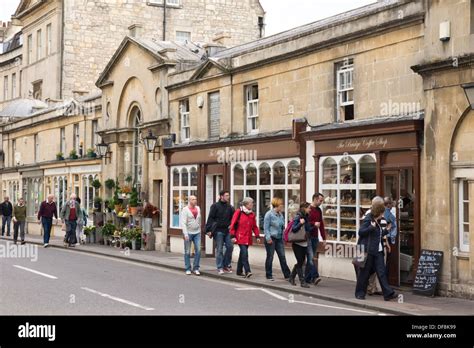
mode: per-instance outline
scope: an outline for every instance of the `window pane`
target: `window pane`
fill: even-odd
[[[463,183],[463,200],[468,201],[469,199],[469,184],[467,180],[464,180]]]
[[[298,162],[297,161],[293,161],[289,163],[288,168],[288,184],[291,185],[295,185],[300,184],[300,166]]]
[[[174,169],[173,172],[173,186],[179,186],[179,171],[178,169]]]
[[[299,210],[300,200],[300,192],[299,188],[294,190],[288,190],[288,197],[289,199],[286,214],[287,212],[287,218],[288,220],[292,220],[298,211]]]
[[[187,186],[189,185],[189,181],[188,172],[186,168],[183,168],[181,172],[181,186]]]
[[[244,185],[244,171],[242,167],[243,166],[237,165],[234,168],[234,185]]]
[[[376,163],[374,159],[370,156],[364,156],[360,161],[360,184],[375,184],[376,182]]]
[[[257,190],[247,190],[246,193],[246,197],[249,197],[253,199],[254,201],[253,211],[255,212],[256,210],[256,204],[258,204],[257,195]]]
[[[193,186],[197,186],[198,185],[197,180],[197,172],[196,168],[192,167],[194,168],[191,168],[190,173],[191,184],[189,185]]]
[[[263,225],[264,219],[264,217],[267,211],[270,210],[271,202],[271,191],[269,190],[260,190],[259,193],[259,198],[258,202],[259,208],[259,227],[262,234],[264,231]]]
[[[286,207],[287,205],[287,203],[285,197],[285,190],[274,190],[273,193],[273,198],[279,198],[283,200],[283,206]],[[299,210],[299,205],[298,208]],[[286,212],[285,215],[286,217]]]
[[[337,164],[335,160],[331,158],[327,158],[323,163],[323,184],[337,184]]]
[[[246,185],[257,185],[257,171],[256,167],[252,164],[249,164],[246,169]]]
[[[266,163],[264,163],[260,165],[259,170],[260,180],[259,178],[260,185],[271,185],[271,171],[270,166]]]
[[[178,227],[179,225],[179,201],[180,199],[179,192],[178,190],[174,190],[173,193],[173,208],[172,224],[174,227]]]
[[[465,223],[469,223],[469,203],[465,202],[467,203],[463,203],[463,222]]]
[[[280,162],[278,162],[274,164],[273,169],[273,184],[276,185],[284,185],[285,183],[285,169],[284,165]]]
[[[243,190],[234,190],[234,200],[233,204],[235,208],[238,208],[244,197],[243,196]]]
[[[340,165],[341,166],[340,171],[340,183],[343,184],[355,184],[356,182],[356,164],[354,160],[350,157],[346,157],[341,160]]]

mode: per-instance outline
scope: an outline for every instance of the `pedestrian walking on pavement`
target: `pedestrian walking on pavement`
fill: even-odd
[[[248,258],[248,248],[253,244],[252,231],[257,239],[257,243],[260,243],[260,232],[256,222],[256,217],[253,211],[254,201],[251,197],[247,197],[243,199],[241,208],[235,211],[231,222],[230,233],[233,243],[239,245],[240,250],[237,267],[237,275],[246,277],[247,278],[251,277],[252,275]]]
[[[221,275],[225,273],[232,273],[232,267],[231,267],[233,248],[233,244],[230,237],[229,229],[234,212],[234,207],[229,203],[230,197],[230,193],[226,190],[222,190],[219,194],[219,201],[213,204],[210,208],[210,210],[206,225],[206,231],[208,236],[215,239],[216,243],[216,263],[218,274]],[[225,247],[225,254],[224,251],[224,245]]]
[[[10,201],[8,196],[4,196],[4,203],[3,201],[1,205],[0,203],[0,213],[2,216],[2,236],[4,236],[5,230],[5,224],[7,227],[7,236],[10,236],[10,228],[12,217],[13,211],[13,207]]]
[[[289,281],[292,285],[296,285],[295,279],[297,274],[302,288],[307,288],[311,287],[305,282],[303,268],[307,254],[308,241],[307,240],[310,236],[312,229],[309,221],[310,203],[305,202],[301,203],[299,211],[294,218],[291,233],[299,233],[303,228],[306,235],[306,240],[299,242],[293,242],[292,247],[297,263],[293,268],[290,276]]]
[[[317,285],[321,280],[318,270],[318,254],[317,252],[320,241],[324,246],[326,242],[326,236],[322,212],[320,207],[324,200],[324,196],[320,193],[315,193],[312,198],[312,202],[310,206],[309,221],[312,228],[310,239],[308,240],[307,257],[307,261],[305,271],[305,282],[311,284]],[[319,240],[319,235],[321,235],[322,241]]]
[[[81,212],[81,208],[80,204],[76,200],[76,195],[72,194],[69,199],[64,205],[61,211],[60,217],[65,224],[66,228],[66,235],[64,241],[64,245],[67,247],[73,247],[77,243],[76,238],[76,233],[77,221],[80,217]]]
[[[76,230],[76,245],[80,245],[83,239],[83,230],[86,225],[87,225],[88,215],[84,208],[81,207],[78,211],[78,216]],[[76,200],[79,205],[81,204],[81,199],[77,196]]]
[[[14,206],[13,211],[14,233],[13,239],[15,244],[17,244],[18,236],[20,230],[20,235],[21,245],[25,244],[25,235],[26,213],[26,206],[23,198],[19,198],[18,203]]]
[[[47,200],[42,202],[37,216],[38,220],[38,224],[42,224],[43,230],[43,235],[44,247],[48,247],[53,221],[53,216],[58,222],[58,216],[56,203],[54,201],[54,195],[51,194],[47,196]]]
[[[365,261],[358,274],[355,295],[356,299],[364,300],[366,295],[369,278],[373,270],[376,273],[383,292],[384,299],[388,301],[398,296],[388,283],[384,261],[384,254],[383,237],[390,232],[381,226],[381,221],[384,216],[385,207],[383,198],[377,196],[372,201],[372,205],[369,213],[365,217],[359,229],[359,238],[358,245],[363,246],[363,250],[367,252]]]
[[[200,208],[197,204],[197,197],[192,194],[189,198],[189,202],[188,206],[184,207],[181,214],[181,224],[184,242],[184,251],[185,271],[187,275],[191,275],[193,273],[198,276],[200,275],[201,240],[201,213]],[[191,245],[194,244],[194,258],[193,267],[191,271],[191,264],[190,260],[191,256]]]
[[[266,260],[265,265],[266,279],[272,281],[274,280],[272,270],[274,256],[275,250],[279,259],[281,269],[285,279],[289,279],[291,272],[286,262],[285,249],[285,243],[283,237],[283,233],[285,225],[285,221],[283,213],[284,209],[283,200],[280,198],[273,198],[271,202],[272,208],[265,214],[264,219],[265,249],[266,247]]]
[[[147,250],[149,251],[154,250],[155,238],[153,231],[153,219],[155,216],[159,216],[160,213],[158,208],[154,206],[151,202],[147,201],[145,204],[142,214],[142,250]]]

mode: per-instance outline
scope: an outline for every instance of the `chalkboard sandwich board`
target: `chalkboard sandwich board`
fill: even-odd
[[[443,252],[439,251],[427,250],[423,249],[420,256],[417,270],[413,286],[413,293],[415,294],[434,297],[436,289],[439,279],[442,264],[443,256]]]

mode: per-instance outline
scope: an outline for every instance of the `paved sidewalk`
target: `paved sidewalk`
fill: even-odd
[[[396,301],[385,302],[382,296],[367,296],[366,300],[358,300],[354,298],[355,282],[331,278],[323,278],[319,284],[308,289],[290,285],[282,276],[278,267],[274,268],[275,281],[268,281],[265,277],[264,267],[252,266],[253,276],[249,279],[238,277],[235,273],[219,276],[215,270],[215,258],[201,258],[201,274],[205,276],[247,284],[251,287],[260,287],[287,292],[291,294],[299,294],[340,303],[397,315],[474,315],[474,301],[454,298],[440,297],[431,298],[414,295],[409,291],[398,291],[403,297],[403,304]],[[184,272],[184,263],[182,254],[153,251],[136,251],[130,250],[129,255],[125,255],[125,251],[118,248],[96,244],[88,244],[69,249],[78,252],[83,252],[101,255],[179,270]],[[42,245],[42,236],[27,235],[27,242]],[[63,249],[62,238],[54,237],[50,241],[50,246]],[[0,237],[6,241],[11,238]]]

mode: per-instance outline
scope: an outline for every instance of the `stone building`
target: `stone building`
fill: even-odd
[[[302,201],[310,201],[313,193],[322,192],[325,196],[323,210],[326,226],[328,253],[319,257],[320,272],[325,276],[355,280],[350,251],[355,244],[361,217],[369,207],[371,198],[376,195],[390,196],[396,203],[395,212],[399,227],[397,242],[390,260],[390,282],[396,286],[412,286],[421,249],[444,251],[439,290],[444,295],[472,297],[472,241],[469,222],[473,219],[472,198],[472,169],[471,111],[461,84],[473,81],[472,58],[474,47],[472,40],[473,4],[469,1],[459,2],[454,8],[443,2],[391,0],[379,2],[279,34],[219,52],[195,69],[171,74],[168,87],[171,130],[178,140],[164,149],[169,170],[169,244],[172,251],[183,251],[179,220],[180,210],[187,202],[189,195],[197,193],[202,211],[208,211],[220,188],[230,189],[233,204],[237,206],[245,195],[255,199],[257,217],[260,228],[272,197],[278,196],[284,200],[288,212]],[[255,246],[250,254],[251,263],[264,264],[265,248]],[[203,245],[208,255],[214,254],[212,241],[205,237]]]
[[[102,114],[101,90],[95,84],[126,35],[144,39],[151,48],[152,54],[166,59],[165,66],[171,62],[175,47],[193,41],[207,47],[211,51],[260,38],[264,32],[264,12],[258,0],[233,1],[165,0],[92,1],[88,0],[22,0],[12,17],[12,22],[1,29],[0,76],[2,87],[0,98],[0,118],[3,122],[0,131],[2,196],[9,195],[14,199],[23,194],[32,206],[27,209],[31,223],[38,203],[51,191],[60,202],[73,191],[92,209],[94,196],[106,194],[92,190],[90,184],[95,178],[102,179],[100,173],[104,170],[105,178],[114,177],[126,168],[120,167],[108,173],[106,162],[89,156],[99,140],[98,131],[119,127],[109,120],[110,106],[104,101],[104,118]],[[163,106],[164,110],[143,109],[143,120],[150,126],[166,124],[166,91],[162,97],[156,96],[161,92],[154,86],[150,103]],[[158,80],[147,80],[140,92],[147,90]],[[178,44],[166,43],[163,47],[154,43],[163,40],[177,40]],[[152,67],[153,74],[161,79],[161,66]],[[133,91],[137,80],[129,79],[128,89]],[[37,224],[30,224],[30,232],[39,232]],[[128,66],[135,66],[139,61],[128,61]],[[114,96],[111,103],[118,103],[119,97]],[[194,61],[196,55],[187,48]],[[60,152],[66,160],[58,159]],[[193,50],[203,50],[194,45]]]

